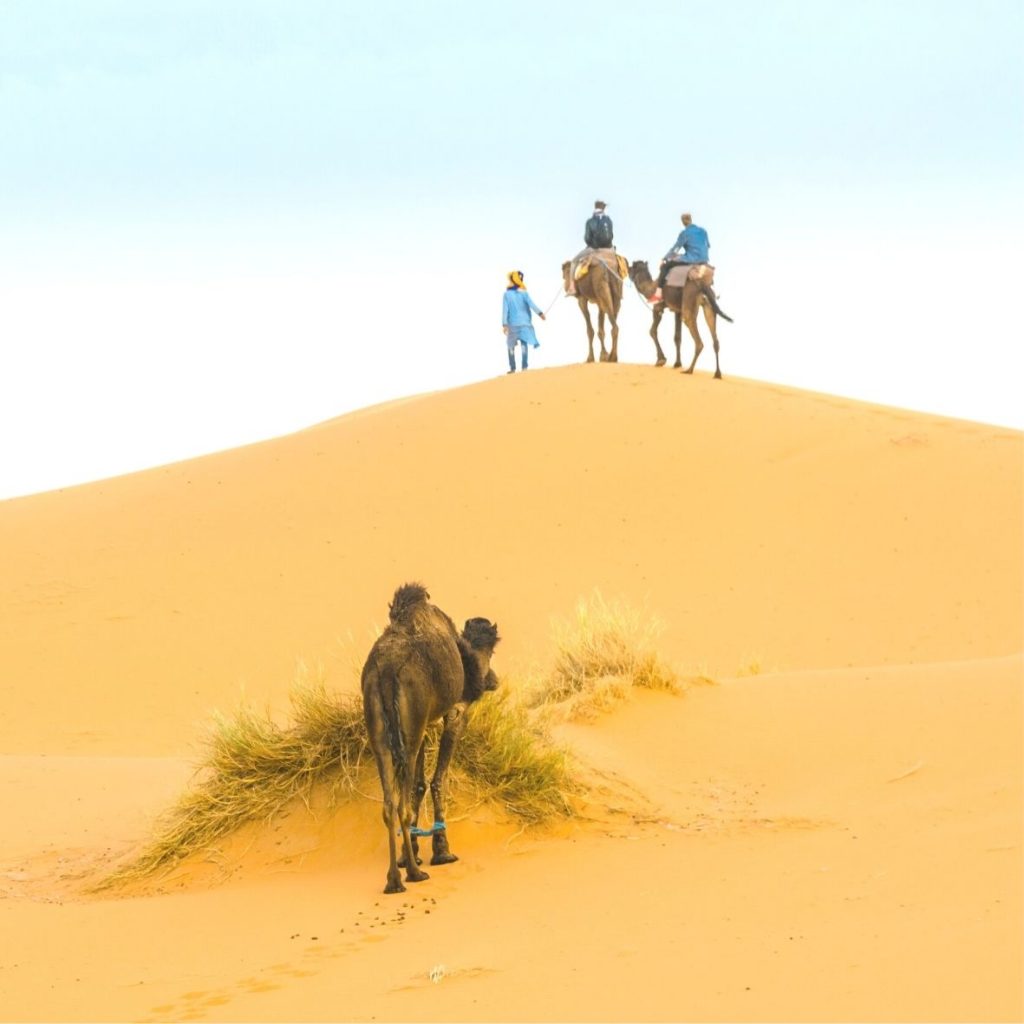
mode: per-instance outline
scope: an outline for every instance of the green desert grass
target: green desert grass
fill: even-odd
[[[573,815],[584,788],[569,753],[554,743],[546,728],[553,709],[569,717],[584,717],[621,699],[632,685],[678,692],[676,677],[659,659],[653,645],[660,627],[621,603],[609,603],[598,595],[578,605],[575,622],[558,630],[556,661],[548,678],[534,690],[510,681],[469,709],[465,732],[452,759],[454,789],[500,806],[510,817],[530,826]],[[270,716],[243,705],[232,716],[216,715],[192,785],[156,823],[152,837],[139,855],[101,883],[101,888],[169,870],[189,856],[208,849],[247,823],[271,821],[295,800],[309,804],[315,788],[327,786],[330,806],[357,796],[360,783],[376,777],[364,724],[361,696],[330,694],[322,679],[311,681],[300,677],[291,694],[291,721],[280,727]]]

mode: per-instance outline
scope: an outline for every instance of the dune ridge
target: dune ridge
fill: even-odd
[[[130,476],[0,503],[0,752],[8,824],[0,860],[0,1018],[7,1020],[851,1020],[1018,1020],[1022,1017],[1021,684],[1024,679],[1024,434],[757,383],[620,365],[541,370],[359,411],[287,437]],[[556,725],[557,738],[636,798],[586,821],[528,833],[483,806],[471,810],[452,833],[459,860],[395,903],[383,898],[384,842],[374,793],[333,815],[316,803],[237,837],[181,874],[118,899],[83,895],[82,882],[134,847],[188,780],[193,743],[214,709],[233,708],[241,695],[278,714],[300,662],[321,667],[329,688],[354,694],[358,670],[396,584],[418,578],[456,619],[482,614],[501,623],[498,675],[528,679],[557,654],[550,623],[596,589],[664,620],[657,650],[685,677],[712,677],[719,685],[634,694],[606,716]]]

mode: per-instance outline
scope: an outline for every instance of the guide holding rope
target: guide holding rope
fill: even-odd
[[[532,313],[536,312],[542,320],[546,319],[545,313],[535,304],[527,291],[522,271],[515,270],[508,273],[508,283],[503,300],[502,326],[506,337],[509,366],[508,374],[516,373],[515,354],[515,346],[518,341],[521,347],[521,368],[524,372],[528,367],[528,347],[538,347],[540,343],[536,337],[532,323]]]

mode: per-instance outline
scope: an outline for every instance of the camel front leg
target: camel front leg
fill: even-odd
[[[434,812],[434,833],[432,837],[433,853],[430,864],[437,865],[456,862],[459,858],[451,852],[447,836],[444,809],[447,773],[455,747],[465,728],[465,709],[457,705],[444,718],[444,727],[439,746],[437,764],[430,786]]]
[[[587,300],[581,296],[578,300],[580,309],[585,320],[587,332],[589,352],[586,362],[591,363],[595,361],[594,346],[593,347],[594,334],[594,330],[589,311]]]
[[[664,366],[667,360],[658,340],[658,330],[665,308],[663,304],[659,304],[654,307],[652,325],[649,333],[655,345],[657,353],[656,367]]]

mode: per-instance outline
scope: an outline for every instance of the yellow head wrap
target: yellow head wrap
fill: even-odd
[[[508,273],[508,280],[511,287],[520,288],[525,288],[525,287],[522,271],[515,270]]]

